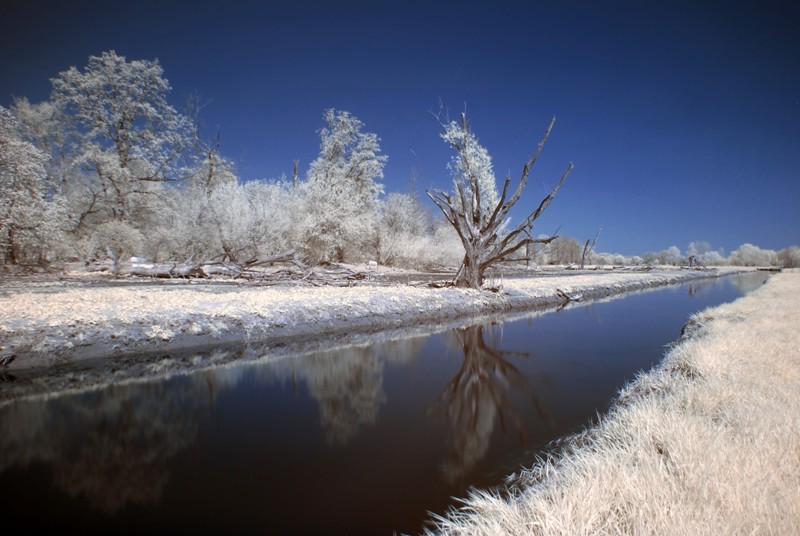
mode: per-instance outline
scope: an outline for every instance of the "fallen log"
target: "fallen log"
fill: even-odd
[[[556,294],[561,298],[563,303],[566,303],[574,301],[580,301],[582,298],[582,294],[571,294],[571,295],[564,291],[560,289],[556,289]]]
[[[249,267],[288,261],[300,267],[306,267],[303,263],[297,259],[296,250],[294,249],[287,250],[288,251],[274,255],[258,257],[244,262],[242,266],[250,268]]]
[[[203,278],[209,276],[204,271],[202,266],[196,263],[141,263],[121,262],[116,265],[116,275],[123,276],[132,276],[156,278]],[[95,272],[114,272],[114,266],[112,262],[108,260],[93,262],[87,266],[88,271]]]
[[[118,276],[129,276],[165,279],[182,279],[222,277],[234,279],[240,279],[261,284],[280,284],[285,283],[296,284],[345,286],[357,281],[367,280],[377,278],[375,273],[360,272],[340,267],[325,269],[309,267],[297,258],[294,249],[277,255],[255,258],[240,264],[232,263],[210,262],[200,263],[188,261],[180,263],[119,262],[115,265],[111,260],[96,261],[86,266],[88,270],[94,272],[113,272]],[[291,262],[291,267],[273,271],[260,271],[253,268],[266,264],[272,264],[276,262]]]

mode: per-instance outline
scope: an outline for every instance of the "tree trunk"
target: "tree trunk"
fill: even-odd
[[[16,265],[18,261],[16,253],[14,232],[15,228],[13,222],[8,228],[8,241],[6,245],[5,260],[5,264]]]
[[[531,245],[530,243],[526,243],[526,270],[530,270],[531,269],[532,259],[532,251]]]
[[[587,239],[584,246],[581,258],[580,270],[584,270],[586,261],[588,255],[590,243],[590,239]]]
[[[471,258],[467,255],[465,255],[462,265],[458,272],[454,282],[455,286],[461,288],[466,288],[481,289],[483,284],[485,268],[481,266],[480,262],[476,259]]]

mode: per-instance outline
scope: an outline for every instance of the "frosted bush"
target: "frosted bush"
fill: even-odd
[[[777,254],[780,265],[786,268],[793,268],[800,267],[800,247],[792,246],[781,250]]]
[[[778,257],[776,252],[772,250],[765,250],[751,244],[745,243],[731,253],[729,260],[730,264],[738,266],[774,266],[778,264]]]

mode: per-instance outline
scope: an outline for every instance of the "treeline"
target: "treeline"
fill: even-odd
[[[326,110],[320,132],[320,152],[301,179],[296,167],[292,178],[243,182],[236,174],[234,164],[220,153],[219,144],[202,140],[194,111],[180,112],[166,101],[170,87],[157,61],[129,61],[111,51],[90,58],[85,69],[70,68],[53,78],[51,99],[36,104],[17,98],[9,109],[0,107],[0,253],[4,265],[47,264],[63,259],[122,258],[139,255],[154,261],[195,259],[237,262],[294,249],[308,262],[376,260],[381,263],[415,266],[457,264],[463,254],[453,230],[410,194],[384,194],[381,181],[386,160],[375,134],[364,132],[362,123],[346,111]]]
[[[110,258],[113,262],[136,255],[155,262],[195,260],[238,263],[295,249],[306,263],[376,261],[382,264],[415,268],[458,267],[465,252],[452,226],[412,193],[383,193],[382,179],[387,157],[381,154],[379,138],[347,111],[325,110],[320,135],[320,152],[301,178],[297,162],[291,178],[242,182],[232,162],[221,154],[219,143],[203,139],[198,127],[197,105],[191,103],[180,112],[166,100],[171,88],[158,61],[129,60],[112,52],[90,57],[84,69],[72,67],[52,78],[52,94],[46,102],[32,103],[24,98],[15,99],[9,108],[0,106],[0,257],[3,266],[32,265],[46,266],[58,261]],[[580,263],[584,247],[572,238],[564,237],[519,253],[520,262],[543,264]],[[769,253],[745,244],[725,261],[738,264],[798,265],[798,248]],[[587,261],[602,264],[680,263],[684,257],[671,250],[631,258],[592,252]],[[724,257],[710,250],[696,253],[704,264],[718,264]],[[480,155],[490,184],[487,192],[495,187],[489,154]],[[449,165],[456,183],[464,172],[455,160]]]
[[[708,242],[700,241],[690,242],[684,253],[675,245],[659,252],[648,252],[641,256],[626,257],[618,254],[598,253],[589,255],[591,264],[614,265],[670,265],[681,266],[688,265],[692,262],[703,266],[720,266],[724,265],[743,266],[786,267],[800,267],[800,247],[794,246],[788,247],[778,251],[763,249],[748,243],[743,244],[726,256],[722,249],[712,250]]]
[[[591,251],[587,253],[586,264],[596,266],[653,266],[658,265],[689,266],[691,256],[697,265],[708,266],[727,266],[800,267],[800,247],[792,246],[778,251],[763,249],[748,243],[743,244],[727,256],[722,249],[713,250],[710,244],[704,241],[694,241],[689,244],[683,252],[677,245],[658,252],[648,252],[640,256],[630,256],[614,253]],[[580,265],[585,245],[571,237],[563,236],[548,244],[537,247],[531,254],[531,261],[538,265],[556,264],[561,265]],[[520,254],[519,259],[522,263],[528,259]]]

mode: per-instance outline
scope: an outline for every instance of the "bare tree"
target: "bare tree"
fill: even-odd
[[[573,168],[572,162],[568,165],[555,187],[542,199],[537,208],[509,233],[504,231],[509,222],[508,213],[521,197],[531,169],[538,158],[555,122],[555,116],[551,121],[533,156],[524,164],[518,185],[509,198],[508,193],[510,177],[506,178],[497,202],[489,203],[485,201],[495,195],[485,178],[485,166],[482,161],[486,153],[470,130],[465,114],[462,114],[460,124],[453,121],[446,125],[443,137],[456,150],[459,170],[463,173],[462,180],[455,182],[455,192],[451,195],[441,190],[425,191],[442,212],[447,220],[455,229],[465,249],[464,258],[453,282],[454,286],[478,289],[482,286],[486,269],[505,260],[512,254],[529,244],[551,242],[556,236],[534,238],[530,231],[534,222],[549,205]]]
[[[599,228],[593,240],[591,240],[587,239],[584,245],[583,252],[582,252],[580,269],[583,270],[587,259],[594,249],[598,238],[600,233],[601,228]]]

